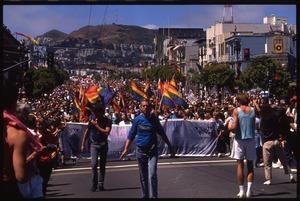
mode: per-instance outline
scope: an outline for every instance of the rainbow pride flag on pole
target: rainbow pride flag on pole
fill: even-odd
[[[131,82],[131,87],[133,91],[133,99],[140,102],[144,99],[149,99],[149,95],[137,85],[134,81],[133,79]]]

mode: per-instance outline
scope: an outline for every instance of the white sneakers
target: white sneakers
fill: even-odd
[[[294,174],[290,174],[290,182],[292,183],[296,183],[296,181],[293,175]],[[265,185],[271,185],[271,180],[268,180],[263,183]]]
[[[244,197],[248,198],[253,197],[253,192],[252,191],[246,192],[246,193],[245,195],[244,191],[240,191],[237,195],[238,198],[246,198]]]
[[[295,181],[293,174],[290,174],[290,182],[292,183],[296,183],[296,179]]]
[[[253,192],[251,191],[247,192],[246,193],[246,198],[254,197],[253,196]]]
[[[283,169],[281,162],[280,163],[279,159],[277,163],[272,163],[272,168],[278,168],[282,167]]]
[[[226,156],[230,156],[230,154],[232,153],[228,152],[224,155]]]
[[[244,198],[245,196],[245,195],[244,191],[240,191],[237,195],[238,198]]]

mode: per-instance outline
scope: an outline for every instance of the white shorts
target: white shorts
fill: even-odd
[[[256,157],[256,153],[255,144],[256,144],[255,139],[246,139],[240,140],[234,139],[232,146],[231,156],[230,157],[235,159],[242,160],[246,159],[247,160],[255,160],[257,156]]]

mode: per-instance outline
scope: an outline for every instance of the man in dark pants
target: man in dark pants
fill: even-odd
[[[81,147],[81,151],[84,152],[85,150],[85,143],[88,137],[91,141],[90,152],[91,156],[92,174],[92,183],[91,191],[94,192],[97,188],[99,183],[99,191],[105,191],[104,185],[104,181],[106,168],[107,155],[108,149],[108,144],[107,139],[112,127],[112,121],[104,115],[105,111],[102,105],[96,103],[93,107],[92,112],[94,113],[90,117],[89,124],[88,122],[88,127],[84,133]],[[98,164],[98,157],[100,154],[100,174],[98,178],[98,170],[97,172]]]

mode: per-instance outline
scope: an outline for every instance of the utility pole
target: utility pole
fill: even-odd
[[[234,43],[234,50],[236,54],[236,62],[235,66],[237,71],[237,74],[238,78],[241,72],[240,66],[241,62],[239,60],[239,56],[241,48],[241,43],[239,38],[235,38]]]

